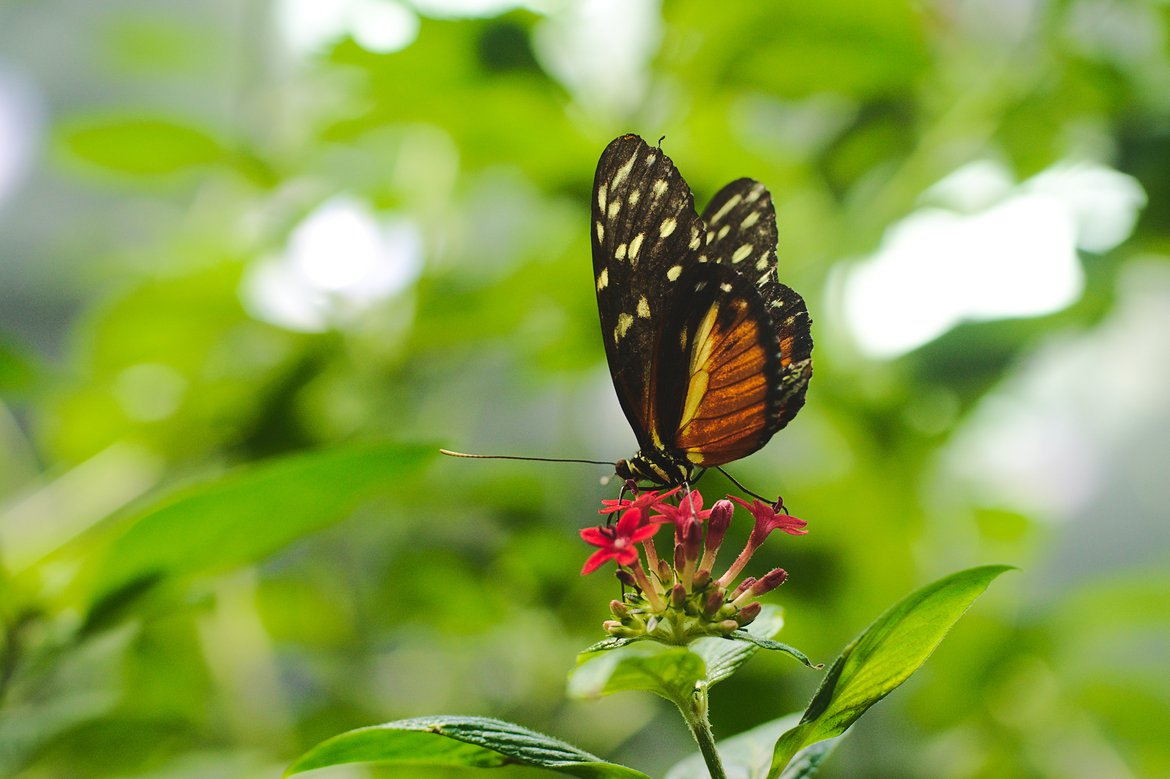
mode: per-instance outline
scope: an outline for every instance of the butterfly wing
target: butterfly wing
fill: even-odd
[[[608,144],[599,161],[593,189],[592,218],[592,248],[595,288],[608,363],[619,401],[643,450],[663,448],[657,432],[661,427],[654,388],[657,377],[657,352],[663,314],[683,269],[694,262],[695,252],[703,240],[690,189],[668,157],[635,135],[625,135]]]
[[[742,178],[728,184],[716,194],[703,212],[702,219],[706,226],[703,254],[712,262],[731,267],[740,275],[752,282],[762,298],[778,344],[780,371],[769,378],[770,393],[767,405],[768,426],[764,435],[764,442],[788,423],[803,406],[812,369],[811,354],[812,350],[811,321],[805,303],[799,294],[778,280],[776,251],[778,240],[775,212],[771,196],[763,184],[748,178]]]
[[[739,459],[761,448],[777,428],[769,414],[776,385],[783,373],[779,341],[772,328],[765,302],[752,283],[728,266],[709,262],[690,266],[678,281],[683,292],[674,300],[663,324],[664,341],[658,357],[659,373],[657,400],[661,425],[660,435],[678,457],[694,465],[709,467]]]
[[[709,467],[736,460],[761,448],[802,407],[811,369],[810,320],[802,298],[777,280],[775,211],[765,187],[749,178],[734,181],[718,193],[700,219],[695,213],[691,191],[669,158],[637,137],[629,134],[610,143],[599,161],[593,192],[593,263],[600,318],[609,366],[618,397],[643,453],[662,453],[671,461]]]

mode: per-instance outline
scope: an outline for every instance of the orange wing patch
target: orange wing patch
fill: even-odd
[[[764,369],[767,356],[765,349],[767,340],[743,299],[733,299],[712,305],[697,329],[691,345],[690,377],[682,414],[674,443],[692,463],[708,467],[725,463],[743,457],[759,448],[767,422],[766,404],[767,386]],[[720,305],[730,307],[720,317]]]

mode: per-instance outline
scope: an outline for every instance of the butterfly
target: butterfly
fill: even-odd
[[[626,134],[609,143],[599,159],[592,194],[592,260],[600,321],[609,368],[620,404],[637,438],[639,452],[614,464],[619,478],[668,486],[690,483],[705,470],[745,457],[763,447],[802,408],[812,371],[810,318],[802,297],[777,279],[777,230],[774,206],[768,190],[758,181],[742,177],[721,188],[700,216],[695,210],[693,193],[669,157],[636,135]]]

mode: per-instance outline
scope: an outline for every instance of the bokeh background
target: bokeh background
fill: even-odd
[[[26,777],[273,777],[308,745],[347,728],[429,713],[481,714],[516,720],[658,776],[692,748],[681,722],[663,701],[631,693],[596,702],[566,701],[563,680],[578,650],[597,639],[616,582],[577,574],[588,551],[576,535],[617,488],[594,466],[438,460],[435,448],[614,459],[632,454],[634,441],[613,395],[598,332],[588,242],[589,189],[600,150],[623,131],[659,138],[703,203],[725,182],[746,174],[767,183],[778,205],[781,278],[803,294],[814,317],[815,373],[805,410],[765,449],[732,469],[757,490],[782,493],[811,534],[773,541],[755,565],[787,567],[785,640],[825,662],[880,611],[919,585],[964,566],[1003,562],[1020,566],[977,603],[918,676],[865,716],[822,774],[832,777],[1125,779],[1170,776],[1170,445],[1170,5],[1138,0],[957,0],[791,3],[452,0],[6,1],[0,15],[0,775]],[[726,736],[803,707],[819,678],[784,657],[760,656],[713,694],[715,732]],[[323,776],[415,776],[355,766]],[[711,500],[729,486],[713,473],[700,485]]]

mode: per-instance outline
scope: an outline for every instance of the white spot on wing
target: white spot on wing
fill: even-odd
[[[637,158],[637,151],[621,168],[619,168],[615,173],[612,180],[612,188],[616,190],[629,174]]]
[[[741,221],[740,228],[743,229],[747,229],[754,225],[759,219],[759,211],[752,211]]]
[[[770,272],[765,272],[760,276],[758,281],[758,285],[762,285],[768,282],[771,276]]]
[[[639,317],[646,318],[650,317],[651,313],[647,298],[643,295],[639,299],[636,310]]]
[[[753,246],[749,243],[745,243],[738,247],[731,258],[731,262],[734,264],[741,262],[751,254]]]
[[[750,193],[746,197],[744,202],[752,203],[758,200],[765,190],[764,185],[757,183]]]
[[[674,232],[677,224],[676,220],[672,217],[664,220],[660,226],[660,235],[662,238],[666,238]]]
[[[607,213],[609,219],[613,219],[617,216],[621,203],[620,199],[614,199],[609,205]]]
[[[646,165],[651,165],[655,162],[657,158],[656,154],[651,153],[646,160]]]
[[[627,251],[627,245],[623,243],[617,246],[615,250],[615,259],[619,261],[626,259]]]
[[[635,189],[630,191],[628,198],[628,202],[631,207],[637,204],[639,200],[640,196],[640,191]]]
[[[755,268],[760,271],[767,269],[768,263],[768,257],[766,252],[756,264]]]
[[[597,279],[597,290],[600,291],[607,287],[608,283],[608,268],[603,268]]]
[[[682,271],[682,265],[673,265],[667,272],[667,277],[669,281],[673,281],[677,280],[680,275]]]
[[[666,192],[668,185],[666,179],[658,179],[653,185],[653,192],[655,197],[659,197]]]
[[[615,343],[624,337],[632,325],[634,320],[633,316],[627,313],[621,313],[618,317],[617,324],[614,331]]]
[[[721,283],[720,288],[723,292],[728,293],[732,291],[732,285],[729,283]]]
[[[639,252],[644,239],[644,233],[638,233],[630,243],[628,253],[631,263],[635,263],[637,261]]]
[[[691,239],[689,244],[689,248],[694,249],[698,249],[701,243],[700,239],[701,233],[697,227],[692,226],[692,230]]]
[[[597,193],[598,207],[600,211],[604,211],[606,209],[607,193],[608,189],[606,184],[602,183],[599,187]]]
[[[604,227],[601,221],[597,221],[595,225],[597,238],[599,242],[604,241]]]
[[[721,240],[727,235],[730,229],[730,225],[724,225],[718,230],[717,238]]]
[[[714,224],[720,220],[732,209],[740,203],[742,197],[739,195],[734,195],[721,207],[711,219],[710,223]]]

